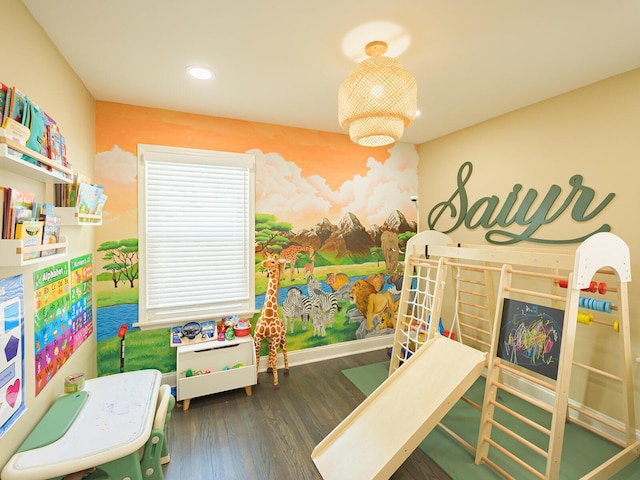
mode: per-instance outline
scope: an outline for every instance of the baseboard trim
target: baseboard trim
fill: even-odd
[[[288,353],[289,367],[328,360],[334,358],[377,350],[391,347],[393,343],[393,335],[381,335],[375,337],[358,340],[337,343],[324,346],[292,351]],[[175,371],[162,374],[162,383],[173,386],[177,386],[177,376]],[[260,358],[260,363],[259,372],[264,372],[267,368],[267,356]],[[278,353],[277,363],[279,368],[283,368],[284,364],[282,355]]]
[[[288,353],[289,367],[328,360],[334,358],[366,352],[391,347],[393,343],[393,335],[381,335],[381,336],[323,346],[300,350],[296,350]],[[267,357],[261,357],[259,371],[262,372],[266,371],[267,363]],[[278,368],[283,368],[284,366],[282,355],[278,353],[277,362]]]

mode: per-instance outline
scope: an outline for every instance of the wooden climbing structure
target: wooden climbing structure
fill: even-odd
[[[530,249],[452,244],[446,235],[423,231],[409,242],[405,259],[405,274],[390,365],[390,375],[394,374],[421,346],[444,333],[462,343],[488,353],[485,396],[482,405],[470,403],[481,412],[477,445],[471,445],[445,426],[439,425],[474,453],[477,463],[487,463],[506,478],[559,479],[565,428],[568,422],[577,424],[619,445],[623,449],[591,472],[583,472],[585,479],[607,478],[640,456],[640,445],[636,438],[627,285],[631,278],[628,246],[611,233],[599,233],[589,238],[573,251],[554,249]],[[594,407],[573,402],[570,397],[572,374],[588,385],[590,381],[611,384],[619,393],[622,424],[609,419]],[[589,327],[602,329],[597,335],[618,335],[619,348],[615,359],[574,358],[576,340],[581,330]],[[506,393],[544,414],[545,421],[538,422],[500,402],[501,393]],[[445,298],[454,305],[453,310],[442,312]],[[447,271],[452,271],[452,281],[447,282]],[[522,424],[522,428],[512,429],[513,422]],[[530,438],[521,431],[533,432]],[[591,338],[583,331],[581,338]]]

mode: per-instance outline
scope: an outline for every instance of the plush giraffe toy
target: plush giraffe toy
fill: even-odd
[[[286,331],[283,322],[278,313],[278,290],[281,268],[284,264],[284,260],[279,260],[267,253],[267,258],[262,262],[262,266],[267,269],[269,278],[263,309],[255,327],[254,333],[254,337],[256,360],[256,368],[259,369],[261,344],[264,338],[268,341],[269,350],[267,371],[273,373],[274,388],[279,388],[277,368],[277,354],[278,348],[282,348],[284,363],[284,373],[286,376],[289,372],[286,345]]]

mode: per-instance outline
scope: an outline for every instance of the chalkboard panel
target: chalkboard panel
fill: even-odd
[[[564,311],[557,309],[518,301],[511,299],[504,299],[497,355],[504,360],[556,380],[558,369],[563,327]]]

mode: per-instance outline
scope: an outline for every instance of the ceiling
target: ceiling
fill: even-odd
[[[345,38],[349,51],[363,52],[366,43],[373,40],[409,40],[405,51],[396,58],[417,78],[420,117],[406,129],[402,141],[420,143],[640,66],[640,0],[299,0],[22,0],[96,100],[108,101],[341,133],[337,118],[337,90],[356,63],[344,53]],[[215,72],[215,79],[204,82],[187,77],[184,69],[193,63],[208,66]],[[387,56],[394,56],[391,46]]]

